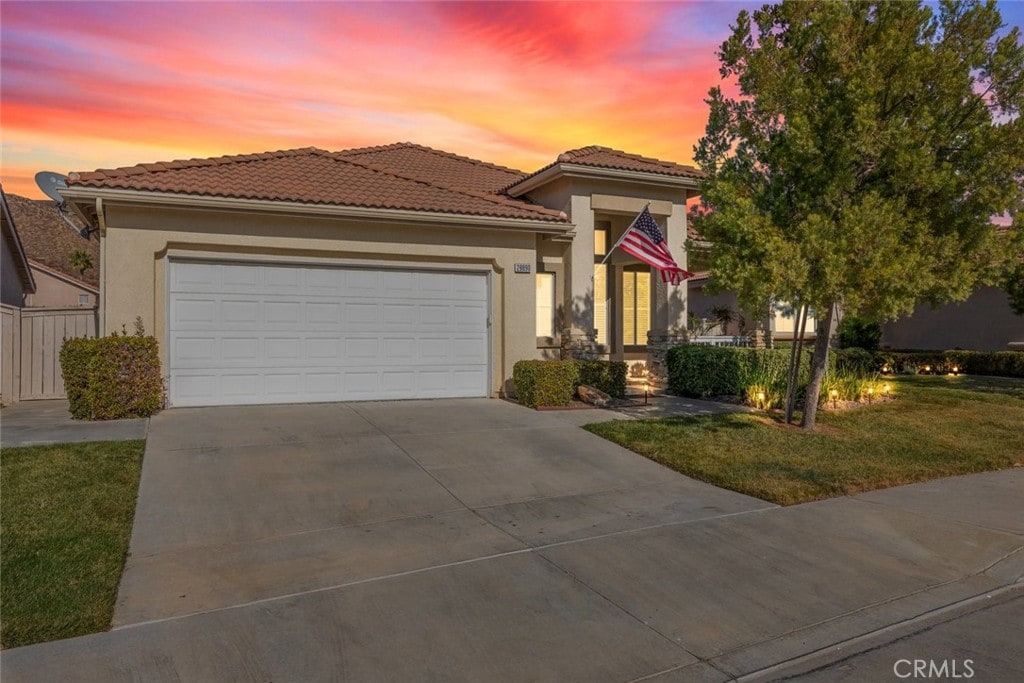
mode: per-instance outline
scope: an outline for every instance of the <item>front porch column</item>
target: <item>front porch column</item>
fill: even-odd
[[[570,285],[565,291],[565,326],[562,332],[561,357],[566,358],[596,358],[599,350],[596,341],[594,317],[594,213],[591,208],[589,196],[578,195],[571,198],[570,217],[575,225],[575,233],[570,248],[566,276]]]
[[[652,318],[647,347],[647,365],[649,382],[655,387],[666,388],[668,383],[668,372],[666,357],[668,350],[687,341],[687,285],[685,281],[677,285],[663,282],[660,273],[654,269],[652,273]],[[678,265],[685,269],[687,264],[685,247],[686,231],[686,220],[685,205],[673,203],[672,214],[662,221],[659,216],[659,225],[666,236],[669,251]]]

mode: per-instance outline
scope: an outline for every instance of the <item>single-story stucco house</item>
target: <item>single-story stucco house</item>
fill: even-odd
[[[63,195],[68,206],[98,231],[100,250],[100,330],[131,330],[137,317],[160,342],[171,406],[446,397],[497,396],[509,391],[515,361],[576,355],[646,362],[654,379],[663,378],[665,350],[686,336],[687,286],[663,282],[648,266],[620,251],[600,262],[645,205],[654,217],[678,266],[686,267],[686,201],[696,195],[701,172],[693,167],[594,146],[568,151],[538,171],[527,173],[410,143],[333,152],[313,148],[150,164],[71,175]]]

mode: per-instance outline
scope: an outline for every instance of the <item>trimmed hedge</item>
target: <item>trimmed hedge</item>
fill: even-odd
[[[930,365],[934,372],[948,372],[956,365],[960,372],[969,374],[1024,378],[1024,351],[1009,351],[987,352],[960,350],[941,351],[893,352],[882,352],[877,354],[880,359],[879,368],[887,364],[893,371],[903,373],[915,373],[923,366]]]
[[[765,389],[776,387],[781,380],[784,393],[790,353],[789,349],[759,349],[728,347],[719,347],[696,344],[687,344],[669,349],[667,357],[669,389],[675,393],[698,398],[707,398],[713,396],[745,396],[750,385],[764,385]]]
[[[95,339],[77,338],[65,340],[60,353],[60,359],[71,415],[78,419],[108,420],[129,417],[148,417],[164,406],[164,385],[160,367],[157,341],[154,337],[115,335]]]
[[[1024,351],[1008,351],[988,352],[961,350],[931,351],[891,351],[869,352],[862,349],[841,349],[831,351],[830,357],[835,357],[836,369],[867,372],[878,372],[887,367],[892,373],[913,374],[930,365],[932,372],[944,373],[951,371],[955,365],[961,373],[1024,378]]]
[[[74,419],[90,419],[92,415],[90,404],[87,397],[89,385],[89,377],[88,370],[89,362],[95,353],[97,339],[85,338],[74,338],[64,340],[59,357],[66,395],[69,403],[69,410]]]
[[[587,360],[577,360],[579,376],[574,389],[580,385],[586,385],[597,389],[615,398],[625,398],[627,379],[628,363],[619,361]]]
[[[565,406],[571,404],[579,376],[579,367],[574,360],[524,360],[516,362],[513,368],[513,379],[517,396],[524,405],[534,408],[541,406]]]
[[[516,363],[513,368],[513,380],[517,397],[523,404],[533,408],[551,406],[565,406],[570,404],[574,397],[578,386],[582,384],[598,389],[616,398],[625,398],[628,363],[615,361],[587,360],[524,360]]]

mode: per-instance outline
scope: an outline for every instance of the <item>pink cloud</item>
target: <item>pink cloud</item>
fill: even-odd
[[[705,122],[704,96],[718,74],[712,46],[722,38],[708,36],[694,19],[702,6],[655,3],[324,4],[320,3],[3,3],[2,106],[6,143],[43,149],[56,134],[89,149],[116,148],[120,165],[155,160],[143,155],[166,149],[171,157],[220,154],[312,145],[334,148],[410,140],[529,170],[549,162],[561,150],[596,143],[686,162]],[[112,161],[78,155],[84,170]]]

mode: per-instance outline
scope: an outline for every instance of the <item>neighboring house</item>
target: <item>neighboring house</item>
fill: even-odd
[[[882,325],[882,346],[886,348],[931,350],[966,349],[985,351],[1024,349],[1024,316],[1013,313],[1006,291],[995,287],[981,287],[965,301],[932,308],[926,304],[918,305],[910,316]]]
[[[0,187],[0,228],[2,235],[0,242],[0,303],[17,308],[31,305],[36,286],[25,250],[14,220],[10,211],[7,196]]]
[[[645,204],[659,223],[675,261],[685,268],[686,200],[696,195],[700,172],[695,168],[599,147],[572,150],[531,174],[413,144],[404,143],[331,153],[317,148],[151,164],[71,175],[64,196],[71,210],[98,229],[102,272],[99,280],[101,328],[105,333],[132,326],[137,316],[160,341],[171,406],[500,395],[510,389],[513,364],[520,360],[574,355],[645,361],[657,379],[664,375],[664,352],[686,335],[687,287],[666,284],[647,267],[622,252],[600,262]]]
[[[769,345],[776,341],[791,341],[797,338],[797,328],[796,312],[792,306],[784,303],[778,303],[773,306],[770,314],[759,314],[744,310],[740,307],[736,293],[730,289],[713,294],[708,291],[710,276],[709,271],[700,271],[687,281],[689,301],[688,308],[691,313],[707,323],[715,318],[717,309],[726,309],[733,314],[733,320],[723,327],[719,325],[711,326],[706,334],[731,336],[750,335],[759,327],[766,333],[765,342]],[[812,341],[816,336],[816,322],[812,311],[807,318],[803,338]]]
[[[61,219],[53,201],[29,199],[15,195],[8,195],[7,199],[11,215],[16,224],[38,288],[30,306],[44,308],[68,308],[73,307],[94,308],[98,305],[99,261],[99,243],[96,238],[84,239]],[[71,254],[80,250],[89,255],[93,266],[81,272],[72,265]]]
[[[0,402],[6,405],[20,400],[61,398],[65,395],[58,353],[65,338],[96,335],[96,308],[97,288],[32,258],[49,258],[68,233],[77,240],[69,242],[76,245],[85,241],[63,225],[52,202],[37,202],[13,195],[1,194],[3,208],[3,252],[0,267],[3,289],[0,311]]]
[[[30,258],[29,262],[37,287],[33,300],[32,307],[37,308],[70,308],[74,307],[89,308],[97,308],[99,292],[98,288],[63,272],[58,271]]]

